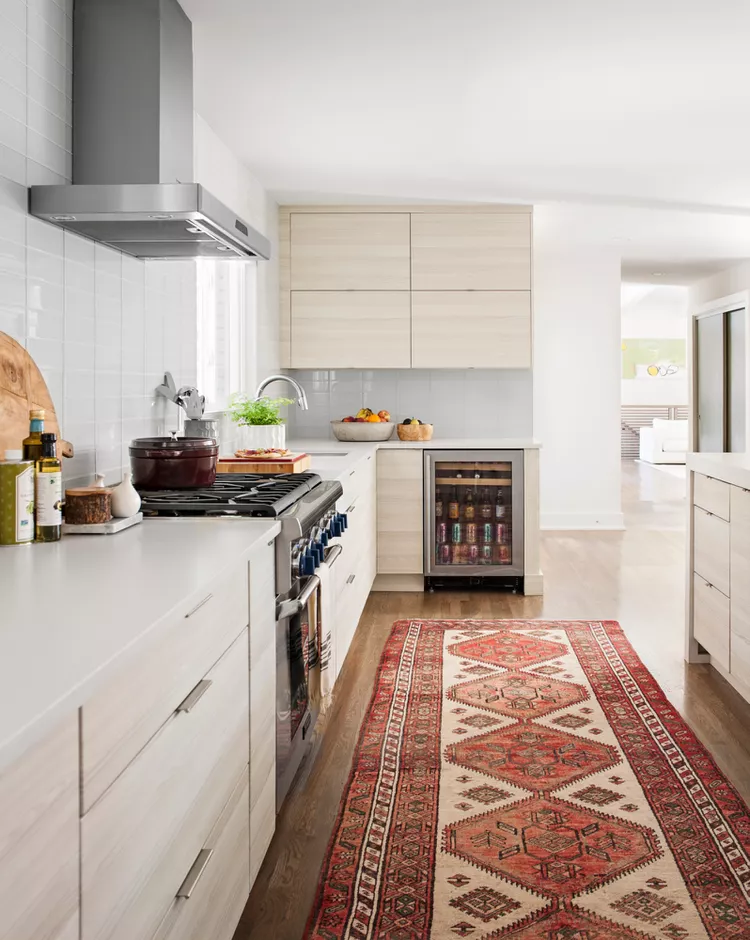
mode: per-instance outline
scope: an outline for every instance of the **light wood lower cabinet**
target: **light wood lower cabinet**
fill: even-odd
[[[163,921],[154,940],[231,940],[246,903],[250,888],[250,860],[248,852],[250,822],[247,810],[249,795],[248,773],[246,768],[195,862]]]
[[[696,640],[710,653],[712,658],[723,668],[729,670],[730,666],[730,603],[729,598],[696,574],[693,578],[693,633]]]
[[[750,491],[732,485],[731,490],[731,528],[730,551],[731,587],[730,595],[731,627],[730,673],[750,689]]]
[[[694,571],[728,597],[730,593],[730,524],[719,517],[711,514],[696,506],[694,510],[693,526],[694,530]]]
[[[291,367],[303,369],[350,368],[408,368],[411,364],[411,303],[409,291],[293,291],[291,295]]]
[[[377,452],[377,573],[382,574],[423,574],[423,451],[414,449],[400,451],[383,449]]]
[[[248,760],[248,634],[245,630],[206,677],[195,698],[170,719],[81,821],[82,940],[150,940],[171,907],[180,888],[233,791]]]
[[[248,625],[247,567],[242,565],[224,575],[176,614],[171,623],[159,631],[158,639],[139,655],[131,665],[123,669],[85,704],[81,712],[82,756],[82,790],[83,812],[87,811],[169,718],[185,697]]]
[[[412,367],[417,368],[531,368],[531,295],[529,291],[415,291],[412,295],[412,328],[413,334]]]
[[[0,940],[79,940],[79,881],[78,877],[79,845],[79,759],[77,715],[72,715],[42,742],[34,746],[16,762],[0,773]]]
[[[694,473],[694,504],[706,511],[718,516],[726,521],[730,520],[730,484],[699,473]]]

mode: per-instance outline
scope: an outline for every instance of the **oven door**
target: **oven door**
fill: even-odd
[[[309,622],[308,601],[319,585],[318,576],[311,576],[305,583],[298,597],[277,603],[276,641],[277,695],[276,723],[277,797],[276,806],[278,812],[289,789],[304,752],[314,721],[310,708],[308,678],[308,643],[311,631]]]

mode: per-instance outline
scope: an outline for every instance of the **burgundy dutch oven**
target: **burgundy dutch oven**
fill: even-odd
[[[179,438],[154,437],[133,440],[129,448],[134,486],[153,490],[198,488],[212,485],[216,478],[216,467],[219,450],[217,441],[210,438],[197,438],[193,437]]]

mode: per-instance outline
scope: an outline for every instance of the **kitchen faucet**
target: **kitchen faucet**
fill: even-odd
[[[269,376],[260,383],[256,392],[256,401],[263,397],[263,393],[267,386],[276,381],[284,381],[290,384],[294,388],[297,393],[296,404],[303,410],[308,410],[308,404],[305,391],[295,379],[289,376],[279,374]]]

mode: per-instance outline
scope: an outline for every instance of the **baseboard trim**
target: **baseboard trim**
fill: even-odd
[[[557,531],[578,530],[591,531],[602,530],[621,531],[625,529],[623,512],[607,513],[541,513],[540,528],[544,531]]]
[[[541,574],[530,574],[524,575],[524,596],[538,596],[543,594],[543,575]]]
[[[374,592],[424,592],[424,579],[423,575],[413,574],[377,574],[371,590]]]

